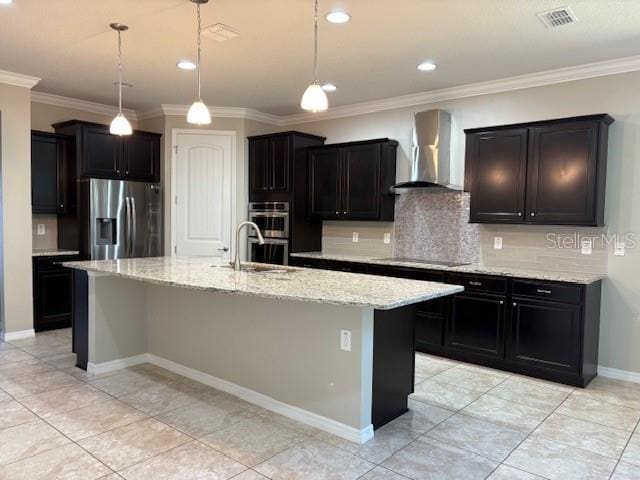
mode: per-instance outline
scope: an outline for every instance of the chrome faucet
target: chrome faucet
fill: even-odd
[[[231,263],[235,271],[240,271],[240,233],[243,227],[247,226],[251,226],[255,231],[257,235],[259,245],[263,245],[265,242],[258,225],[253,222],[248,221],[244,221],[237,225],[236,236],[235,258]]]

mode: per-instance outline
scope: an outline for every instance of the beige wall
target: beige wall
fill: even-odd
[[[51,125],[57,123],[69,120],[79,120],[104,124],[111,124],[112,116],[98,114],[70,108],[45,104],[41,103],[31,102],[31,128],[35,130],[53,132]]]
[[[577,81],[504,93],[480,96],[347,118],[286,126],[286,128],[327,136],[329,143],[377,137],[391,137],[400,141],[398,180],[406,179],[409,171],[410,134],[413,112],[435,108],[443,108],[451,112],[453,118],[452,147],[453,174],[456,183],[462,183],[464,171],[464,128],[540,120],[595,113],[609,113],[617,120],[610,128],[609,155],[605,220],[610,234],[631,232],[636,235],[640,234],[640,169],[638,159],[640,152],[640,96],[638,92],[640,72]],[[600,364],[612,368],[640,372],[640,349],[636,347],[640,342],[640,283],[637,279],[637,273],[640,269],[640,246],[623,257],[614,256],[612,248],[607,250],[608,277],[603,286],[603,294],[600,341]]]
[[[31,191],[30,144],[31,117],[30,98],[30,89],[0,84],[1,145],[2,203],[2,240],[1,245],[3,261],[2,284],[2,316],[6,332],[12,332],[33,329],[32,282]]]

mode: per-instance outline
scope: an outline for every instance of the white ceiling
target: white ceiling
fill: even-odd
[[[320,78],[337,84],[339,90],[329,96],[333,107],[640,54],[640,0],[320,0],[321,13],[340,7],[352,14],[352,21],[344,25],[332,25],[322,19],[320,26]],[[125,80],[135,86],[125,91],[125,106],[139,111],[151,109],[163,104],[190,104],[195,94],[195,73],[177,70],[176,60],[195,57],[195,6],[187,0],[16,0],[12,6],[0,6],[0,69],[42,77],[35,90],[106,104],[115,104],[116,36],[108,24],[116,21],[130,25],[124,36]],[[299,100],[312,75],[312,30],[313,0],[212,0],[202,8],[204,27],[221,21],[239,31],[241,37],[222,43],[203,38],[203,99],[211,106],[246,107],[277,115],[300,113]],[[536,16],[537,12],[569,4],[580,22],[548,31]],[[419,73],[415,66],[427,58],[440,66],[435,72]]]

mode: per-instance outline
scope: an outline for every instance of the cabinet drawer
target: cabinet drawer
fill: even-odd
[[[517,280],[513,282],[513,295],[559,301],[570,303],[580,303],[582,299],[582,286],[566,285],[551,283],[542,283]]]
[[[458,274],[448,274],[446,278],[448,283],[464,286],[466,291],[474,291],[501,294],[506,293],[507,285],[506,279],[478,275]]]
[[[384,265],[369,264],[367,267],[367,273],[374,275],[390,276],[391,277],[412,279],[425,281],[440,282],[444,282],[444,273],[442,272],[406,267],[400,267]]]
[[[81,260],[79,256],[75,255],[76,256],[62,256],[40,257],[34,257],[34,265],[36,269],[40,271],[47,270],[47,271],[54,270],[66,270],[66,268],[61,265],[64,262]]]

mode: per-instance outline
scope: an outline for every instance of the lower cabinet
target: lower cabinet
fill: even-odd
[[[71,270],[60,266],[59,263],[77,258],[55,257],[36,257],[33,261],[33,287],[34,309],[34,330],[37,332],[55,329],[72,327],[73,305],[73,283]]]
[[[581,321],[581,309],[579,305],[575,305],[526,299],[520,299],[514,298],[512,305],[510,327],[510,338],[508,344],[507,359],[516,364],[564,371],[575,374],[579,373]]]
[[[446,347],[462,352],[493,358],[502,358],[504,354],[505,298],[477,293],[462,293],[452,297],[450,304],[450,312],[445,343]]]
[[[449,283],[464,286],[465,291],[456,295],[414,305],[415,333],[415,344],[418,351],[577,386],[584,387],[597,375],[601,286],[600,280],[588,285],[427,270],[423,269],[292,257],[292,265]]]

